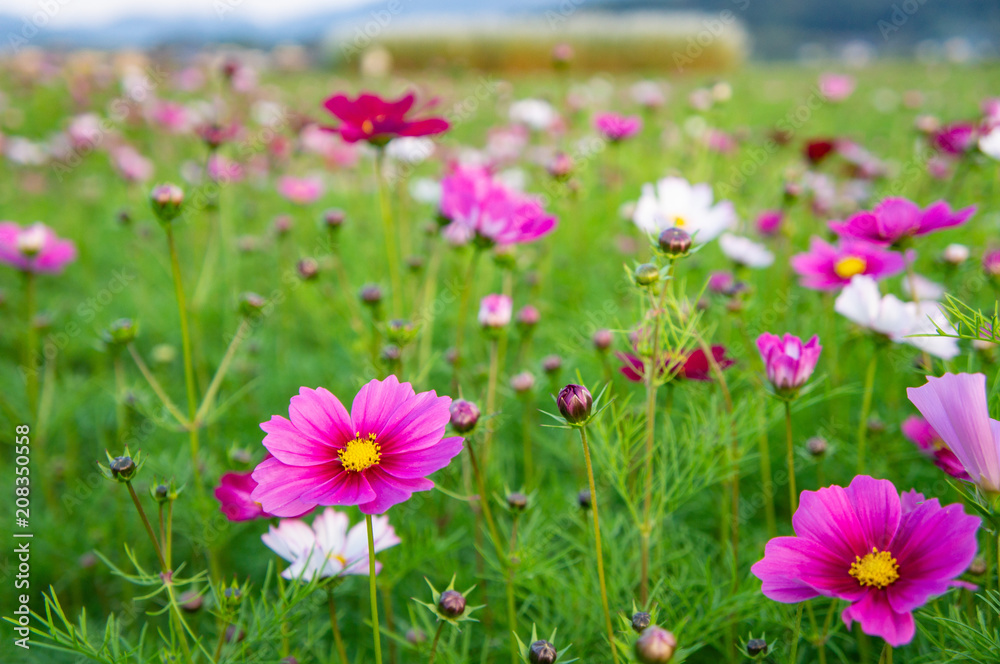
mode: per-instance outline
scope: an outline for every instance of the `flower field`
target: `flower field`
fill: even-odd
[[[1000,71],[997,66],[886,62],[863,67],[752,64],[721,76],[578,72],[571,49],[556,48],[551,71],[496,74],[458,69],[365,79],[249,53],[199,54],[188,59],[32,52],[0,62],[0,325],[3,445],[2,661],[117,664],[719,662],[994,662],[1000,658],[1000,451],[997,290],[1000,285]]]

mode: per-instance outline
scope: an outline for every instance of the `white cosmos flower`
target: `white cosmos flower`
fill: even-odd
[[[441,186],[439,181],[431,178],[422,177],[412,180],[409,186],[410,195],[415,200],[422,203],[435,204],[439,202],[441,195]]]
[[[344,575],[369,575],[368,545],[366,525],[363,521],[348,530],[349,520],[346,514],[328,508],[314,518],[312,526],[299,519],[281,519],[277,527],[270,526],[268,533],[262,535],[262,541],[279,556],[292,564],[282,573],[283,578],[310,581],[317,576],[321,578]],[[386,516],[373,518],[374,549],[378,552],[401,543]],[[376,574],[381,570],[381,563],[376,562]]]
[[[924,302],[919,305],[913,302],[904,302],[892,294],[882,296],[875,280],[869,276],[856,275],[835,300],[835,310],[858,325],[884,335],[894,342],[908,344],[937,357],[949,360],[959,354],[957,339],[938,336],[910,336],[925,334],[936,334],[935,324],[944,331],[955,332],[953,327],[935,302]]]
[[[728,200],[713,204],[713,195],[710,185],[703,183],[692,185],[685,179],[677,177],[667,177],[654,184],[645,184],[633,215],[633,222],[645,232],[657,234],[668,228],[679,227],[692,235],[694,243],[703,244],[715,238],[734,224],[736,220],[734,208]]]
[[[435,143],[432,139],[425,137],[399,137],[389,141],[385,149],[387,154],[390,158],[400,162],[415,165],[422,163],[434,153]]]
[[[553,106],[544,100],[536,99],[524,99],[512,103],[509,109],[509,118],[511,122],[527,126],[535,130],[545,130],[551,127],[559,117]]]
[[[904,295],[912,299],[918,300],[922,303],[929,301],[934,302],[940,301],[945,293],[945,287],[921,275],[914,275],[913,282],[916,286],[916,298],[913,296],[910,279],[905,277],[902,281],[902,291]]]
[[[981,137],[978,142],[979,149],[985,154],[994,159],[1000,160],[1000,126],[994,128],[987,134]]]
[[[763,245],[742,236],[738,236],[728,232],[722,234],[719,239],[720,248],[727,257],[734,262],[750,268],[766,268],[774,263],[774,254]]]

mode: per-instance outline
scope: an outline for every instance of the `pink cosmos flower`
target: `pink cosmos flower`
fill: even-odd
[[[734,275],[730,272],[726,271],[717,271],[710,274],[708,282],[708,289],[713,292],[726,294],[733,285],[735,281]]]
[[[965,153],[975,145],[977,137],[976,127],[972,123],[966,122],[956,122],[942,126],[932,135],[932,144],[937,150],[951,156],[959,156]]]
[[[124,180],[131,183],[148,181],[153,175],[154,167],[152,162],[130,146],[123,145],[113,149],[110,155],[115,169]]]
[[[60,238],[47,226],[39,222],[27,227],[22,227],[13,222],[4,221],[0,223],[0,261],[26,273],[60,273],[67,264],[75,260],[77,253],[74,243]]]
[[[336,94],[326,99],[323,105],[327,110],[341,121],[340,126],[328,130],[338,132],[345,141],[353,143],[363,140],[377,146],[383,146],[393,138],[401,136],[426,136],[439,134],[448,130],[450,125],[444,118],[437,117],[415,120],[406,117],[415,103],[415,97],[411,92],[397,100],[385,100],[375,94],[363,92],[354,100],[343,94]]]
[[[219,153],[213,153],[207,161],[207,174],[210,179],[216,182],[230,183],[242,181],[244,175],[244,170],[241,164],[229,159]]]
[[[277,186],[279,194],[295,204],[304,205],[310,204],[316,201],[323,193],[323,187],[322,180],[318,177],[296,177],[287,175],[280,178]]]
[[[451,244],[462,245],[474,239],[483,246],[526,243],[539,239],[553,231],[557,223],[555,216],[547,214],[538,200],[524,193],[512,190],[497,180],[485,169],[473,167],[459,167],[442,180],[439,210],[442,216],[451,222],[441,231]]]
[[[757,346],[765,365],[768,379],[778,391],[792,391],[802,387],[812,374],[818,361],[822,348],[815,334],[805,345],[797,336],[786,333],[782,338],[766,332],[757,338]]]
[[[220,503],[220,509],[227,519],[234,522],[251,520],[259,518],[268,518],[272,516],[263,510],[260,504],[251,499],[251,495],[257,484],[250,472],[245,473],[229,472],[221,476],[219,485],[214,492],[215,497]]]
[[[894,245],[907,238],[924,235],[935,231],[960,225],[966,222],[977,209],[974,205],[952,213],[951,207],[945,201],[939,201],[922,210],[915,203],[903,198],[886,198],[871,211],[864,211],[854,214],[845,221],[831,221],[828,226],[839,236],[852,239],[861,240],[880,245]]]
[[[1000,422],[990,418],[987,400],[985,374],[947,373],[940,377],[927,376],[927,384],[920,387],[907,389],[907,396],[958,459],[972,482],[978,485],[987,493],[1000,493]]]
[[[327,390],[301,387],[299,395],[291,398],[288,419],[276,415],[260,426],[267,434],[262,443],[274,457],[264,460],[253,472],[253,479],[259,483],[251,495],[267,512],[279,516],[298,516],[317,505],[357,505],[365,514],[379,514],[410,498],[413,492],[430,490],[435,485],[426,476],[443,468],[462,450],[462,437],[443,437],[449,420],[450,397],[438,397],[434,391],[416,394],[410,383],[400,383],[393,374],[383,381],[372,380],[359,391],[353,402],[350,414],[336,397]]]
[[[186,132],[191,126],[191,116],[187,108],[182,104],[164,100],[154,100],[148,109],[148,118],[150,122],[174,134]]]
[[[638,134],[642,127],[642,120],[636,116],[625,116],[609,112],[596,115],[594,119],[594,127],[606,140],[616,143]]]
[[[983,253],[982,266],[985,274],[995,277],[1000,275],[1000,250],[989,250]]]
[[[674,378],[699,381],[712,381],[710,364],[704,351],[699,348],[692,351],[681,357],[675,356],[668,356],[659,360],[660,365],[659,374],[660,378],[675,372]],[[645,364],[642,359],[635,355],[622,352],[615,352],[616,356],[625,363],[619,370],[630,382],[641,382],[645,380]],[[734,360],[726,356],[726,347],[719,345],[711,346],[713,358],[722,370],[734,365]]]
[[[802,492],[800,504],[792,519],[796,537],[776,537],[767,543],[764,558],[750,569],[762,582],[763,595],[781,603],[795,603],[821,596],[840,598],[850,602],[840,616],[849,629],[856,619],[865,633],[880,637],[896,648],[911,641],[916,630],[912,613],[931,597],[945,593],[951,586],[964,585],[955,579],[966,570],[977,552],[976,533],[981,519],[965,514],[959,504],[942,507],[937,499],[928,500],[914,490],[900,495],[891,482],[857,475],[847,489],[837,486]]]
[[[262,542],[291,565],[281,573],[284,578],[291,580],[300,579],[307,582],[314,579],[350,575],[369,575],[369,549],[365,522],[360,522],[349,529],[349,520],[346,514],[328,508],[316,516],[311,526],[298,519],[282,519],[276,527],[270,525],[268,533],[261,536]],[[374,549],[376,553],[401,543],[386,516],[373,518],[372,523]],[[382,564],[376,561],[376,575],[381,571]]]
[[[512,315],[512,301],[510,297],[502,294],[491,294],[482,298],[478,317],[478,321],[482,327],[490,329],[500,329],[505,327],[510,323]]]
[[[820,93],[827,101],[838,102],[848,98],[853,92],[855,88],[855,80],[852,76],[833,73],[824,73],[819,77],[818,84]]]
[[[807,288],[818,290],[835,290],[848,284],[853,276],[863,274],[879,279],[897,274],[905,269],[904,257],[900,254],[868,243],[857,241],[842,241],[839,246],[833,246],[817,237],[811,239],[809,252],[795,255],[791,260],[792,267],[802,277],[801,285]]]
[[[757,218],[755,224],[757,231],[762,235],[769,236],[777,234],[780,230],[784,215],[783,211],[777,210],[765,210],[760,213]]]
[[[924,417],[916,416],[909,416],[900,426],[903,435],[917,446],[924,455],[932,459],[939,468],[950,475],[959,479],[970,480],[969,476],[956,456],[945,444],[942,439]]]

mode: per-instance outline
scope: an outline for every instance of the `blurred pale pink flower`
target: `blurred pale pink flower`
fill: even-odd
[[[820,75],[818,82],[819,90],[821,94],[827,101],[836,102],[842,101],[850,97],[854,91],[856,83],[854,78],[848,75],[833,73],[825,73]]]
[[[127,145],[122,145],[115,148],[111,153],[111,158],[115,169],[124,180],[131,183],[139,183],[148,181],[153,177],[154,165],[150,160],[144,157],[135,149]]]
[[[510,323],[512,315],[512,301],[510,297],[502,294],[489,294],[482,298],[478,317],[478,321],[483,328],[494,329],[500,329],[505,327]]]
[[[306,205],[314,202],[323,194],[323,187],[322,180],[318,177],[313,176],[307,177],[298,177],[287,175],[280,177],[277,186],[279,194],[293,203],[300,205]]]
[[[77,251],[73,242],[57,237],[50,228],[39,222],[24,228],[13,222],[4,221],[0,223],[0,263],[5,263],[23,272],[30,273],[60,273],[67,264],[76,259]]]

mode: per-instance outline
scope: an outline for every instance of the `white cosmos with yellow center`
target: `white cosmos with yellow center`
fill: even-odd
[[[691,234],[696,244],[703,244],[717,237],[736,223],[735,211],[730,201],[713,202],[712,188],[706,183],[692,184],[680,177],[667,177],[654,184],[645,184],[633,214],[633,222],[643,231],[656,235],[668,228],[679,227]]]

